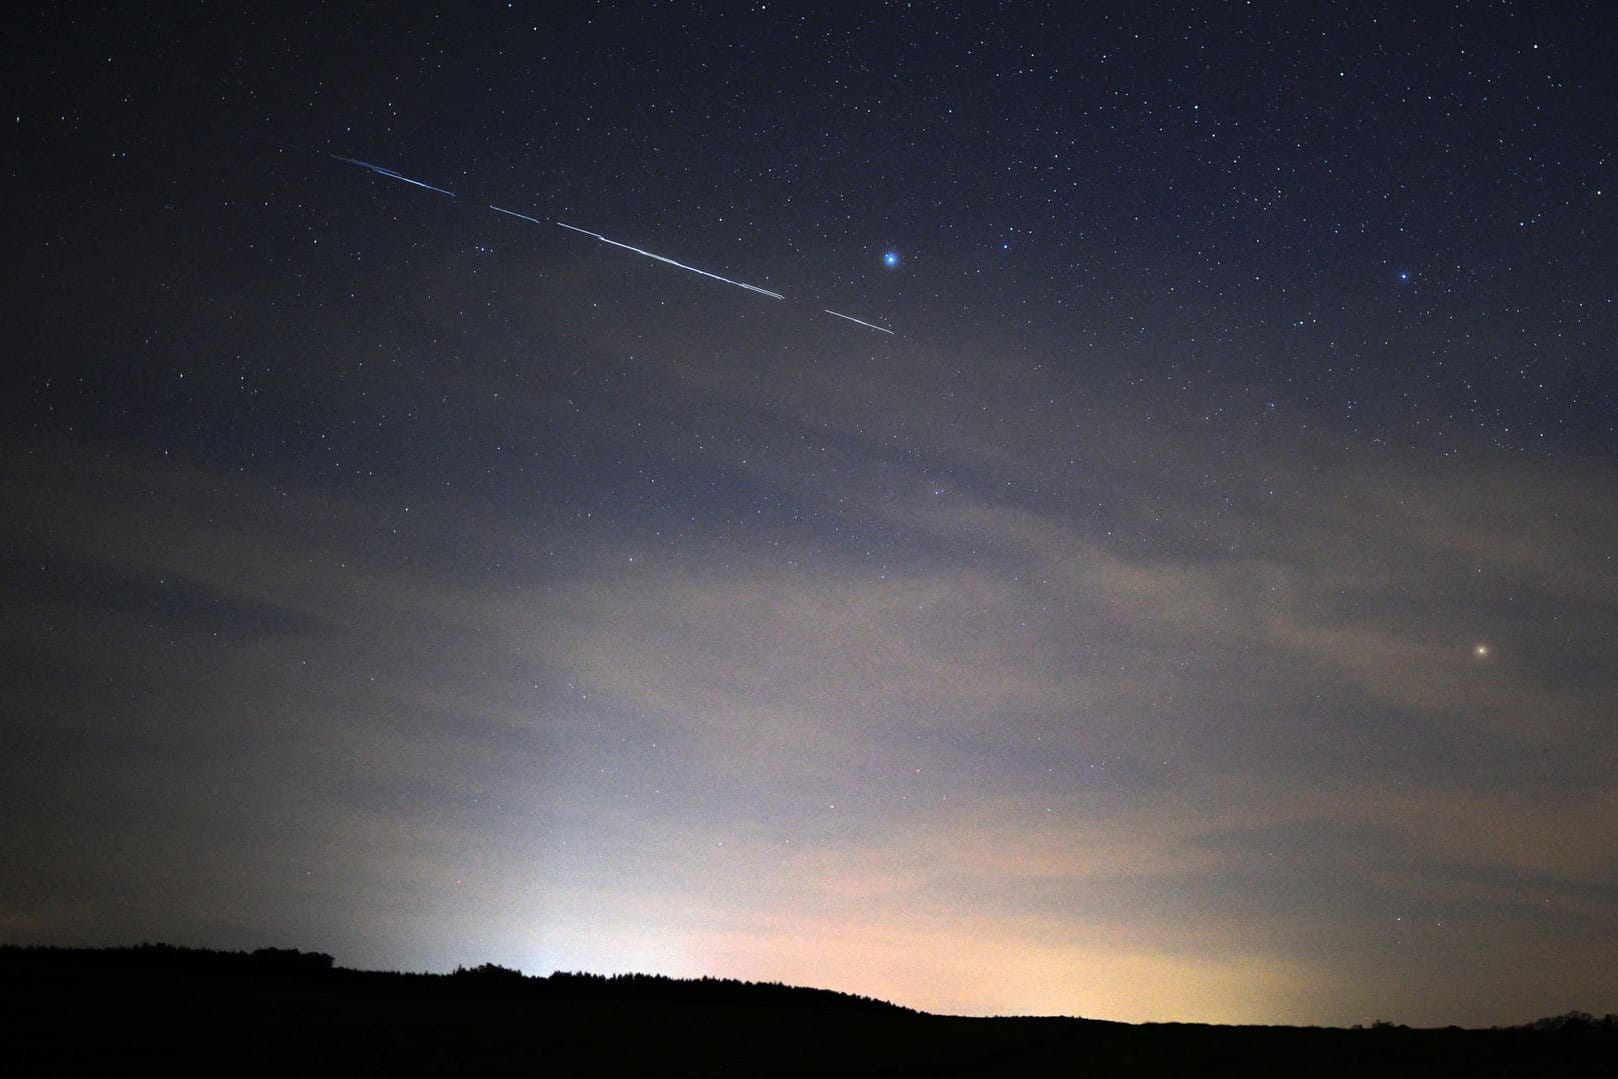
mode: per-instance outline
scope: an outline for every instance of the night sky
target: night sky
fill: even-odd
[[[1607,3],[1270,3],[471,5],[242,14],[216,5],[49,5],[6,33],[4,374],[0,434],[4,542],[0,698],[0,941],[291,948],[328,951],[346,966],[429,971],[468,965],[723,976],[825,986],[937,1011],[1225,1022],[1491,1024],[1618,1007],[1618,9]]]

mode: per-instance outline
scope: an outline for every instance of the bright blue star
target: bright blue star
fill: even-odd
[[[882,261],[885,266],[889,268],[895,268],[901,263],[901,257],[897,251],[889,250],[882,255]]]

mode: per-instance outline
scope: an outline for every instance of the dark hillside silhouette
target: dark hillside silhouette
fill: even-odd
[[[568,973],[532,977],[490,962],[441,975],[359,971],[337,967],[330,955],[277,948],[233,953],[146,944],[130,948],[82,949],[0,947],[0,995],[14,1061],[48,1060],[52,1071],[68,1073],[147,1063],[185,1074],[509,1074],[829,1076],[833,1075],[1378,1076],[1610,1076],[1618,1073],[1618,1017],[1571,1012],[1506,1030],[1415,1030],[1381,1021],[1369,1029],[1136,1025],[1069,1018],[968,1018],[930,1015],[878,1000],[828,990],[722,979]]]

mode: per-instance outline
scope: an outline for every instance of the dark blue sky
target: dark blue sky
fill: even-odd
[[[1604,4],[1299,5],[871,6],[490,4],[408,12],[44,9],[7,40],[8,390],[0,404],[8,549],[0,731],[0,939],[319,948],[349,965],[421,969],[469,964],[724,975],[824,985],[936,1010],[1271,1022],[1497,1023],[1613,1006],[1618,800],[1618,475],[1618,215],[1613,214],[1618,20]],[[735,288],[613,243],[781,295]]]

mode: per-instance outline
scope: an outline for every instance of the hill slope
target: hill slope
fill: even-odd
[[[924,1014],[879,1001],[823,990],[709,979],[559,974],[537,979],[489,965],[445,976],[343,970],[324,955],[294,952],[222,953],[159,947],[98,950],[0,948],[0,1000],[12,1022],[12,1046],[35,1054],[54,1072],[146,1060],[183,1072],[455,1074],[730,1075],[776,1076],[1021,1075],[1608,1076],[1618,1062],[1618,1030],[1604,1023],[1566,1022],[1558,1029],[1450,1030],[1277,1028],[1123,1024],[1067,1018],[978,1019]]]

